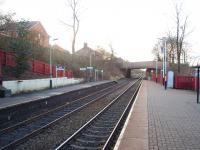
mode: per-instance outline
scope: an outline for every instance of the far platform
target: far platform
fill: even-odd
[[[113,81],[105,80],[104,81],[92,82],[88,82],[74,85],[70,85],[62,87],[50,89],[48,89],[40,91],[30,92],[32,93],[21,94],[9,97],[4,98],[0,98],[0,109],[16,105],[23,103],[25,103],[42,99],[42,98],[46,98],[57,95],[61,95],[61,94],[76,90],[78,90],[94,86],[110,82],[112,82]]]
[[[183,90],[169,89],[165,90],[163,86],[154,82],[150,81],[143,81],[142,85],[139,92],[138,96],[126,121],[125,125],[114,149],[117,150],[200,150],[200,104],[196,104],[196,92]]]

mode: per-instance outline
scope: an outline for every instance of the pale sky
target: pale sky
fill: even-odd
[[[117,55],[129,61],[139,61],[152,60],[153,58],[151,51],[159,38],[166,35],[165,33],[173,27],[175,27],[174,12],[174,4],[175,0],[81,0],[81,12],[80,28],[77,39],[76,50],[78,50],[83,47],[83,43],[87,42],[90,47],[94,49],[98,46],[103,47],[109,50],[108,45],[111,43]],[[18,18],[23,18],[32,21],[40,21],[43,25],[50,36],[54,38],[58,38],[57,44],[71,52],[71,45],[72,33],[70,29],[62,24],[61,20],[68,22],[70,22],[70,11],[67,5],[67,0],[4,0],[4,3],[0,5],[2,11],[7,12],[16,12]],[[191,46],[191,55],[194,56],[200,55],[200,18],[199,20],[200,11],[199,7],[200,5],[198,0],[183,0],[183,10],[184,14],[189,15],[189,21],[188,30],[193,32],[185,39]]]

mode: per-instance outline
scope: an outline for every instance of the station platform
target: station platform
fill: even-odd
[[[1,109],[12,106],[17,105],[23,103],[27,103],[33,101],[39,100],[43,98],[46,98],[57,95],[61,95],[61,94],[76,90],[78,90],[94,86],[110,82],[112,82],[113,81],[105,80],[104,81],[92,82],[83,83],[74,85],[70,85],[62,87],[37,91],[29,93],[16,95],[10,97],[0,98],[0,109]]]
[[[196,104],[196,92],[192,91],[181,90],[173,89],[169,89],[165,90],[163,86],[154,82],[150,81],[143,81],[140,89],[138,95],[124,126],[116,144],[114,150],[200,150],[200,104]]]

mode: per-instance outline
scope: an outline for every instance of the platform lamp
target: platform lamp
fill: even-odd
[[[49,61],[50,65],[50,89],[52,89],[52,46],[49,51],[50,53],[50,59],[49,57],[50,63]],[[56,41],[57,40],[59,39],[55,38],[51,40],[53,41],[52,42]]]
[[[103,71],[104,73],[103,69],[101,70],[102,76],[102,82],[103,80]]]
[[[163,63],[163,71],[164,83],[165,91],[167,88],[167,47],[166,42],[167,44],[167,38],[165,37],[161,38],[157,38],[160,40],[164,41],[164,46],[163,51],[164,49],[163,56],[164,56]]]
[[[156,58],[156,84],[158,80],[158,63],[157,65],[158,62]]]
[[[167,88],[167,47],[166,43],[167,41],[166,40],[168,39],[164,38],[165,42],[164,54],[164,58],[165,66],[164,64],[165,68],[165,78],[164,83],[165,81],[164,85],[165,83],[165,91]]]
[[[156,84],[158,80],[158,59],[156,55],[156,61],[155,59],[156,67]],[[159,44],[157,44],[157,48],[159,51]],[[158,56],[158,53],[157,54]]]
[[[197,70],[197,105],[199,102],[199,84],[200,70],[200,66],[198,65],[196,66]]]
[[[195,74],[195,78],[197,76],[196,84],[197,98],[197,104],[199,104],[199,91],[200,87],[199,86],[200,82],[199,84],[200,72],[200,64],[199,66],[200,57],[198,56],[194,59],[198,61],[197,62],[196,66],[192,67],[195,68],[197,72],[196,73],[198,74]]]

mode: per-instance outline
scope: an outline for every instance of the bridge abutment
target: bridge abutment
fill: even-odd
[[[131,69],[127,69],[126,74],[126,78],[131,78]]]

